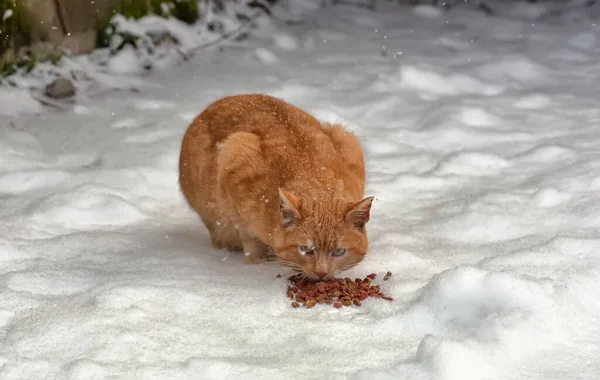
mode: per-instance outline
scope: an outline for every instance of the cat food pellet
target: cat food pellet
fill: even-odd
[[[301,305],[308,308],[314,307],[317,303],[322,304],[331,304],[336,308],[340,308],[344,306],[361,306],[363,301],[368,297],[379,298],[391,301],[394,300],[381,292],[381,286],[371,284],[376,277],[373,273],[363,279],[357,278],[353,280],[349,278],[338,278],[327,281],[313,281],[300,274],[293,275],[287,279],[292,283],[287,288],[287,295],[298,306],[291,305],[296,308]]]
[[[392,276],[392,272],[390,271],[388,271],[384,277],[383,280],[386,281]]]
[[[292,302],[291,305],[293,308],[299,308],[300,306],[301,305],[297,302]]]
[[[278,279],[282,277],[281,274],[277,274],[276,278]]]

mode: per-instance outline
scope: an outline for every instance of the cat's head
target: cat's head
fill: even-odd
[[[325,195],[316,199],[304,197],[279,189],[280,207],[280,223],[275,232],[275,243],[273,249],[280,262],[294,269],[302,271],[310,278],[316,280],[328,280],[336,276],[340,272],[350,268],[362,261],[368,250],[368,240],[365,226],[369,220],[373,197],[369,197],[357,202],[349,202],[331,195]]]

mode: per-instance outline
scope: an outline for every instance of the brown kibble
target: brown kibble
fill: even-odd
[[[293,308],[299,308],[300,306],[301,305],[297,302],[292,302],[291,305]]]
[[[326,300],[328,299],[328,295],[326,294],[320,294],[317,298],[317,300]]]
[[[279,279],[282,277],[281,274],[277,274],[276,278]]]
[[[392,272],[390,271],[389,270],[383,278],[384,281],[386,281],[392,276]]]
[[[339,308],[352,305],[361,306],[363,301],[368,297],[381,298],[391,301],[394,300],[382,293],[380,285],[370,285],[376,277],[375,273],[371,273],[363,279],[357,278],[353,279],[347,278],[337,278],[327,281],[312,281],[299,274],[288,277],[291,284],[287,289],[287,296],[293,300],[292,306],[296,308],[301,305],[307,308],[311,308],[318,304],[333,304],[334,307]]]

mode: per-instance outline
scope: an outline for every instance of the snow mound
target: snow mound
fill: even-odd
[[[549,96],[542,94],[531,94],[522,97],[516,100],[514,104],[515,108],[526,109],[543,109],[550,106],[552,102],[551,98]]]
[[[265,48],[257,48],[254,53],[258,60],[262,63],[269,65],[276,63],[278,60],[277,56],[271,51]]]
[[[51,187],[55,187],[66,182],[67,182],[73,178],[73,174],[60,170],[33,170],[29,171],[25,171],[9,173],[4,174],[0,173],[0,194],[21,194],[30,191],[39,190]]]
[[[107,187],[95,185],[83,185],[70,190],[43,198],[32,212],[31,219],[36,224],[38,228],[49,233],[61,234],[75,231],[94,230],[101,228],[114,229],[121,225],[126,225],[145,219],[146,215],[131,201],[127,200],[128,193]]]
[[[442,175],[446,174],[479,176],[494,175],[498,174],[499,171],[510,166],[509,162],[503,158],[497,155],[483,153],[481,152],[461,152],[463,153],[454,154],[441,161],[437,170],[437,173]]]
[[[521,153],[517,158],[518,161],[522,163],[533,163],[538,164],[544,162],[553,162],[572,159],[578,155],[576,150],[564,146],[544,144],[536,146],[526,152]]]
[[[10,116],[15,117],[21,114],[41,113],[42,108],[39,102],[34,99],[26,90],[19,90],[2,87],[0,87],[0,116]]]
[[[60,271],[49,272],[48,270],[41,272],[36,272],[20,273],[9,276],[7,282],[8,288],[20,292],[27,292],[38,295],[71,295],[87,291],[96,285],[93,274],[87,271],[71,272],[67,273]]]
[[[413,8],[413,12],[418,15],[425,18],[438,18],[442,16],[443,16],[443,11],[441,8],[433,6],[420,4],[418,5],[417,5]]]
[[[489,127],[497,125],[502,121],[500,119],[484,109],[471,107],[465,107],[460,109],[460,113],[459,120],[463,122],[465,125],[473,127]]]
[[[491,82],[500,84],[513,83],[521,86],[525,85],[538,84],[545,82],[551,74],[551,70],[541,64],[530,59],[529,57],[521,55],[507,55],[496,61],[482,65],[476,68],[476,72],[481,77]]]
[[[273,36],[274,42],[276,46],[283,50],[292,51],[297,50],[299,45],[298,40],[294,37],[286,33],[279,32]]]
[[[399,70],[393,80],[397,82],[402,89],[411,90],[436,95],[447,96],[451,95],[470,94],[488,95],[488,96],[501,94],[504,90],[502,86],[486,83],[474,77],[464,74],[451,74],[445,75],[430,68],[407,65],[403,65]]]
[[[586,32],[582,32],[584,33],[579,33],[568,39],[568,43],[578,48],[583,49],[591,49],[596,46],[597,38],[594,33]]]
[[[429,308],[438,322],[452,332],[454,338],[460,338],[471,337],[483,342],[497,340],[502,337],[504,330],[517,322],[522,318],[527,318],[534,314],[541,314],[551,312],[554,304],[551,297],[551,290],[537,283],[518,278],[510,274],[489,272],[473,267],[462,267],[443,272],[438,275],[424,288],[419,301]]]
[[[550,208],[559,206],[559,205],[563,204],[573,198],[573,194],[567,192],[561,191],[550,187],[548,188],[541,188],[534,193],[533,200],[539,207],[546,207]]]

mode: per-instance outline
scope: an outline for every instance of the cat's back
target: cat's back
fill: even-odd
[[[320,129],[320,122],[308,113],[296,107],[277,98],[264,94],[242,94],[222,98],[209,105],[198,117],[198,121],[202,121],[207,132],[217,141],[225,140],[230,134],[237,132],[247,132],[257,134],[262,140],[275,139],[283,137],[288,137],[295,140],[299,140],[303,143],[312,136],[322,133]]]

